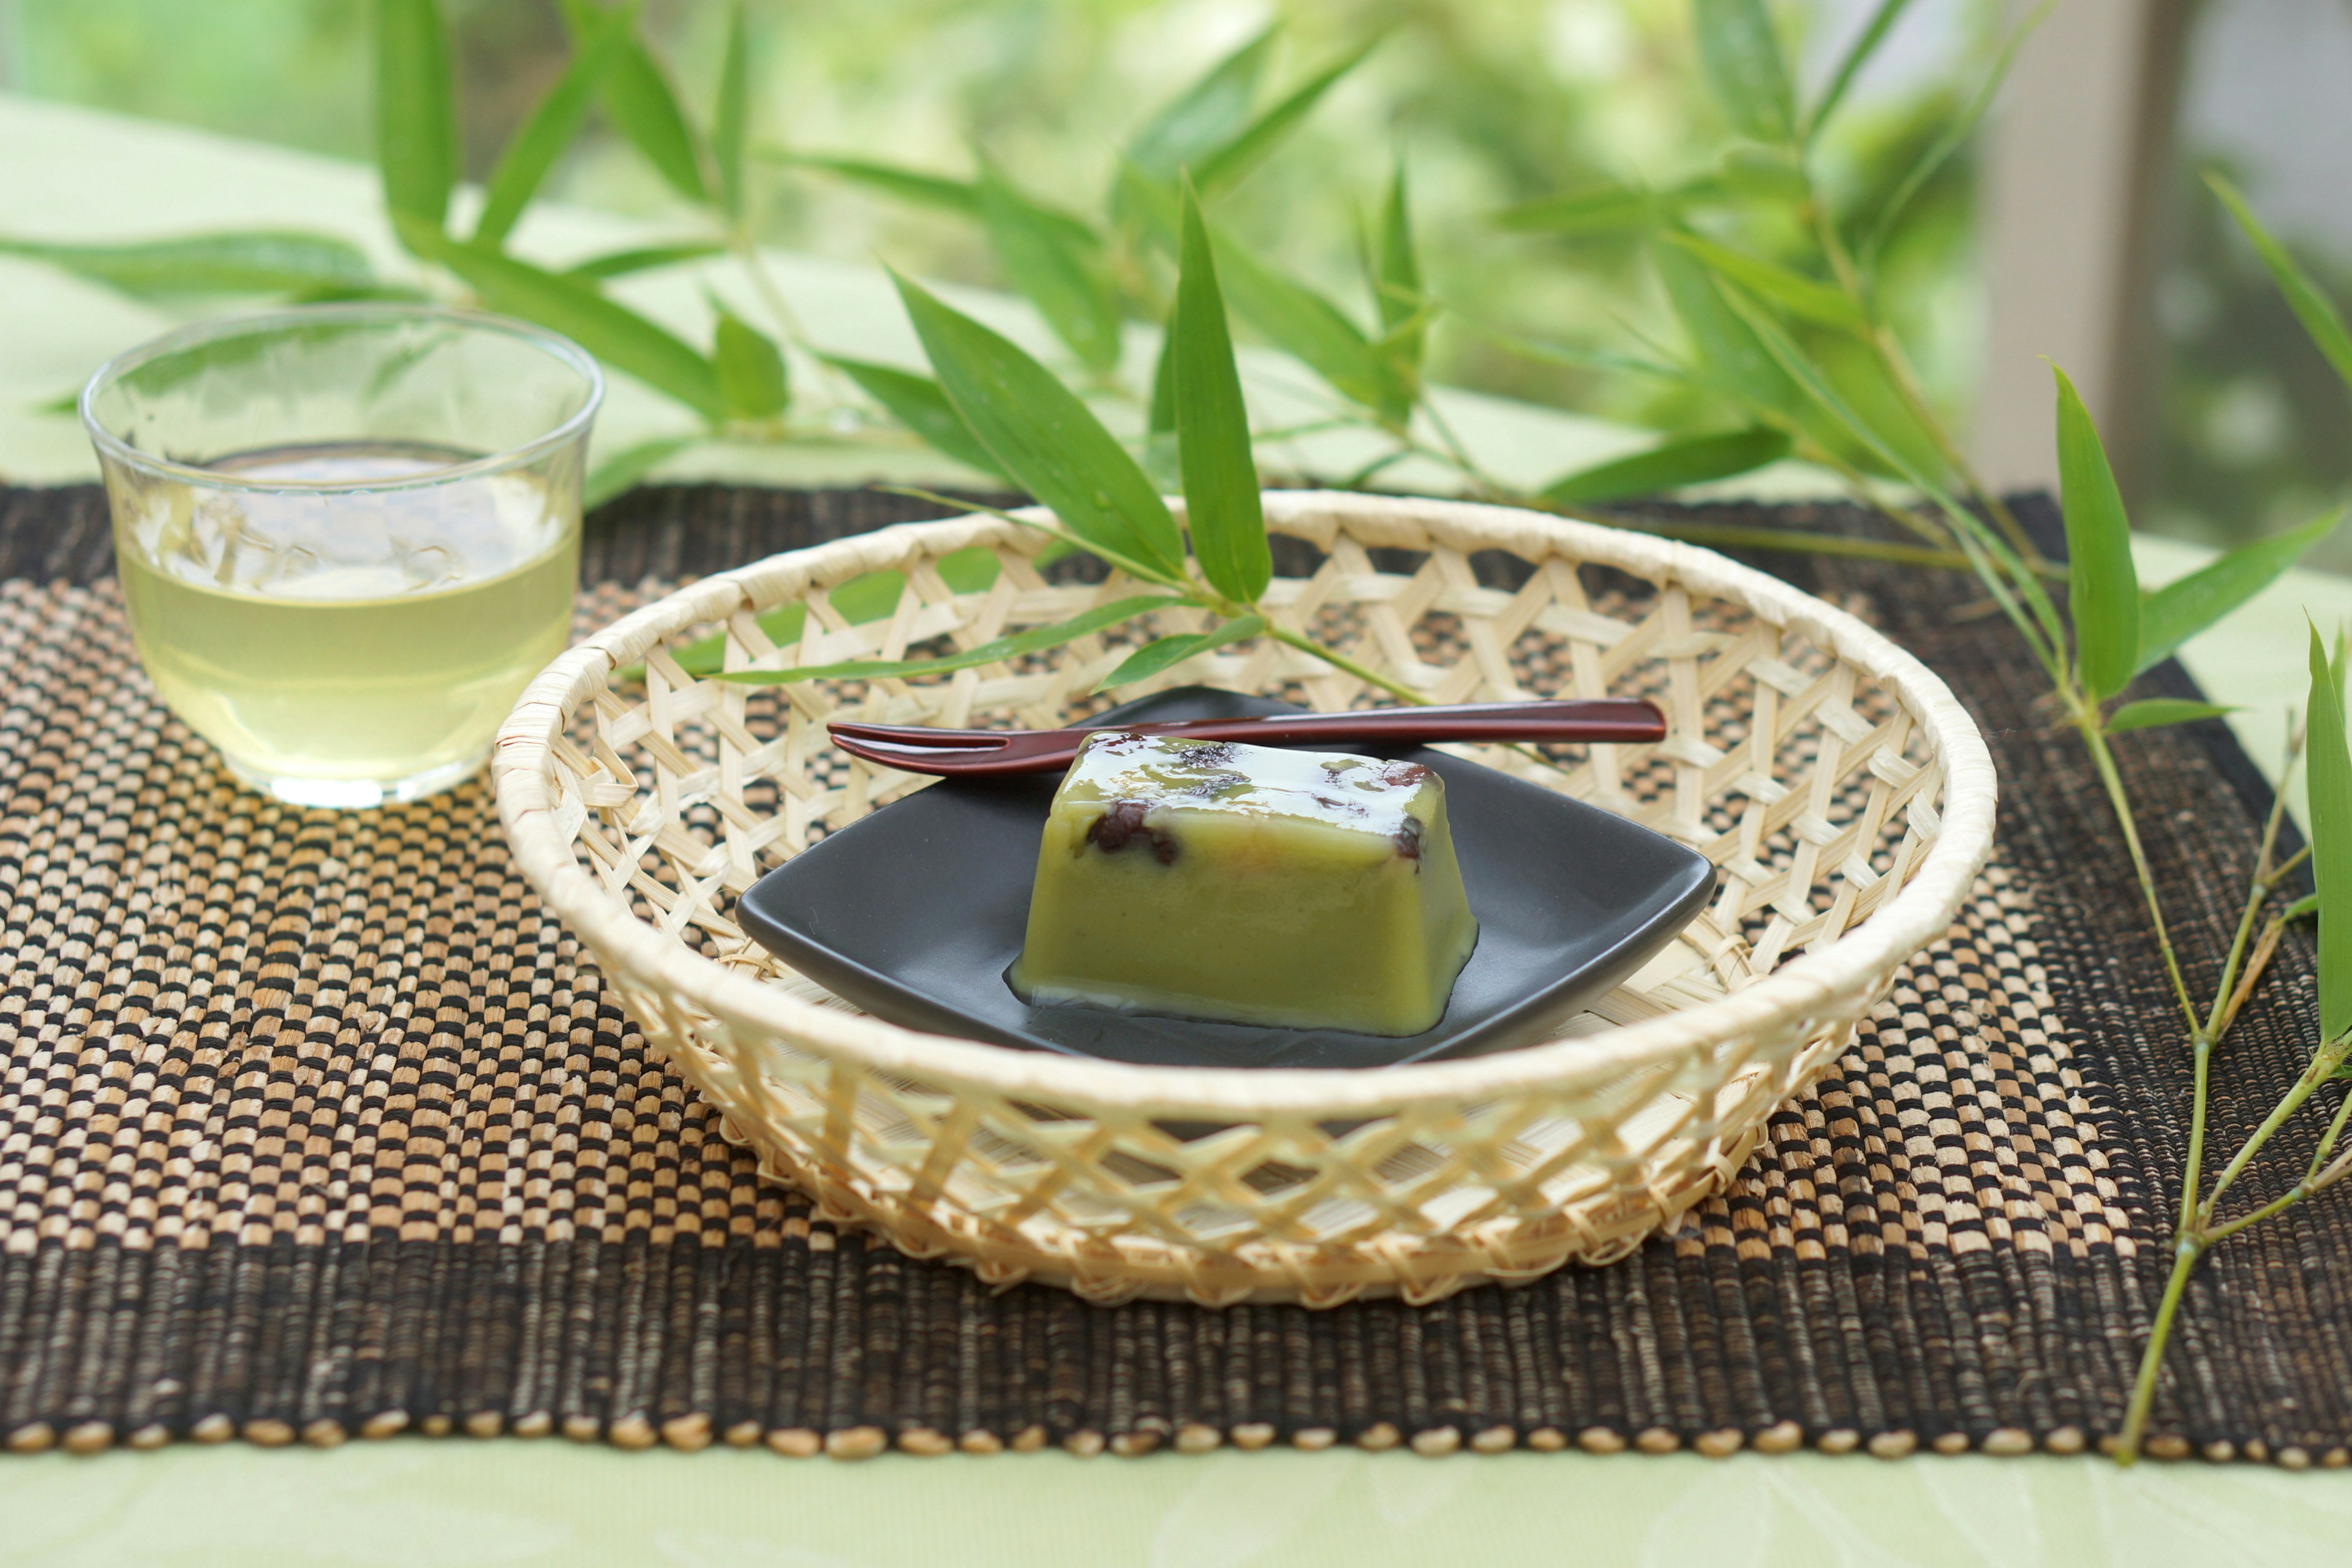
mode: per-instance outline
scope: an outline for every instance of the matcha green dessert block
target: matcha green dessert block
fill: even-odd
[[[1261,1025],[1411,1037],[1436,1026],[1477,936],[1448,828],[1444,782],[1427,767],[1404,762],[1105,731],[1090,737],[1056,793],[1045,828],[1023,952],[1008,978],[1031,1004],[1070,1002]]]

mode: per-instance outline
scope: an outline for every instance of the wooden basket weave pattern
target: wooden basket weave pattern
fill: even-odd
[[[1142,1295],[1333,1304],[1363,1294],[1430,1300],[1472,1284],[1619,1258],[1731,1176],[1776,1106],[1838,1053],[1906,959],[1944,932],[1990,847],[1994,780],[1979,736],[1936,678],[1853,616],[1706,551],[1624,531],[1465,503],[1306,493],[1268,495],[1269,524],[1323,552],[1311,575],[1276,579],[1268,613],[1439,702],[1641,693],[1668,711],[1664,742],[1565,752],[1555,767],[1501,747],[1465,754],[1642,821],[1701,849],[1724,871],[1717,901],[1665,955],[1543,1045],[1481,1058],[1361,1073],[1143,1068],[1013,1051],[904,1030],[852,1009],[751,942],[730,919],[734,897],[784,857],[926,781],[842,759],[822,727],[835,713],[937,725],[1066,723],[1124,649],[1102,638],[933,680],[752,689],[686,676],[671,650],[723,626],[729,667],[827,662],[975,644],[1135,592],[1133,584],[1050,582],[1033,563],[1044,536],[993,518],[902,526],[779,557],[703,581],[616,623],[558,661],[528,691],[500,737],[499,805],[524,872],[591,949],[650,1037],[720,1109],[770,1172],[919,1256],[952,1256],[991,1280],[1047,1279],[1104,1302]],[[1312,657],[1263,638],[1194,658],[1156,680],[1278,692],[1328,710],[1386,698]],[[848,580],[884,570],[904,574],[893,614],[852,624],[826,598]],[[940,574],[941,558],[978,548],[999,563],[989,587],[959,595]],[[801,640],[779,650],[756,617],[796,600],[808,607]],[[1473,556],[1493,550],[1526,564],[1517,589],[1482,586]],[[1381,571],[1370,551],[1413,552],[1416,567]],[[1194,629],[1186,613],[1168,613],[1150,633]],[[615,675],[642,659],[643,685]]]

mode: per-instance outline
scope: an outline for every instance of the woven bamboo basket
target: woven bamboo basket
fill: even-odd
[[[1648,695],[1670,714],[1666,742],[1564,752],[1554,767],[1501,747],[1462,753],[1630,816],[1702,849],[1722,870],[1718,897],[1663,957],[1542,1044],[1479,1058],[1357,1072],[1138,1068],[920,1034],[858,1012],[751,942],[730,918],[736,895],[801,847],[929,781],[853,763],[828,746],[823,722],[835,714],[943,725],[1068,723],[1134,633],[1082,639],[1050,653],[932,679],[757,689],[687,676],[671,655],[686,640],[724,628],[728,668],[770,667],[969,646],[1135,591],[1132,584],[1051,580],[1033,563],[1044,537],[992,517],[901,526],[779,556],[698,582],[607,627],[556,661],[525,693],[499,736],[498,804],[520,866],[648,1034],[775,1176],[917,1256],[954,1258],[991,1281],[1048,1280],[1103,1303],[1140,1296],[1328,1304],[1383,1294],[1423,1303],[1469,1285],[1616,1258],[1731,1177],[1775,1107],[1835,1057],[1906,960],[1944,933],[1989,852],[1996,793],[1990,760],[1962,707],[1927,668],[1851,615],[1701,548],[1525,511],[1454,502],[1306,492],[1267,495],[1268,524],[1321,552],[1310,574],[1276,578],[1269,613],[1438,701]],[[1199,657],[1158,679],[1283,694],[1324,709],[1389,700],[1311,657],[1263,638]],[[884,570],[904,574],[894,615],[852,625],[826,599],[845,581]],[[999,563],[989,587],[955,593],[940,561],[978,549]],[[799,641],[774,647],[757,617],[796,600],[808,607]],[[1141,635],[1192,628],[1170,612]]]

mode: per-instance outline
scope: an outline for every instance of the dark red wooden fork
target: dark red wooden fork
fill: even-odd
[[[1654,742],[1664,739],[1666,726],[1660,710],[1645,700],[1567,700],[1385,709],[1027,731],[951,730],[840,721],[827,725],[836,747],[854,756],[907,772],[968,777],[1045,772],[1067,768],[1090,732],[1106,727],[1142,734],[1266,744],[1374,744],[1391,746],[1444,742]]]

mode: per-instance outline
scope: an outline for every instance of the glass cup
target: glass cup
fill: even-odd
[[[604,384],[594,359],[564,338],[521,322],[421,304],[322,305],[205,323],[168,334],[108,363],[89,381],[79,405],[107,483],[121,586],[142,659],[161,697],[248,785],[298,805],[355,808],[415,799],[456,786],[485,763],[497,729],[527,682],[566,646],[578,567],[583,463]]]

